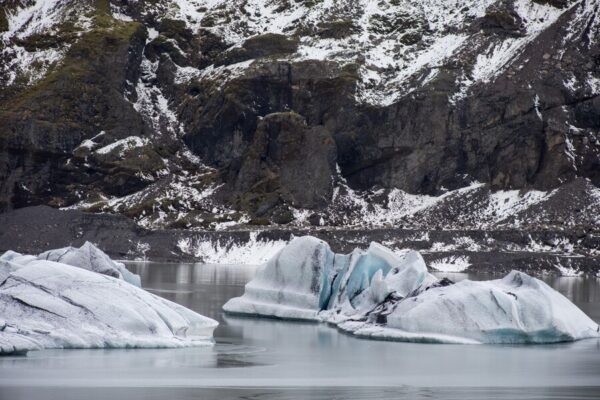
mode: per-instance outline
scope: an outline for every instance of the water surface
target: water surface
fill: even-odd
[[[230,298],[241,294],[245,283],[252,278],[256,268],[247,266],[139,263],[128,266],[142,276],[143,286],[148,290],[218,320],[220,325],[215,332],[217,344],[214,348],[143,350],[50,350],[30,353],[27,357],[0,357],[0,399],[22,400],[167,399],[344,399],[355,398],[520,399],[591,399],[600,398],[600,340],[588,340],[565,344],[532,346],[518,345],[459,345],[417,344],[364,340],[343,334],[326,324],[290,322],[228,316],[221,313],[221,306]],[[547,277],[545,281],[567,296],[596,321],[600,321],[600,280],[593,278],[565,278]],[[489,279],[490,275],[444,274],[452,279]]]

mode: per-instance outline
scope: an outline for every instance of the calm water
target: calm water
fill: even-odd
[[[600,399],[600,340],[587,340],[569,344],[534,346],[436,345],[370,341],[347,336],[324,324],[289,322],[266,319],[241,318],[223,315],[220,308],[229,298],[240,295],[244,285],[254,274],[254,267],[148,263],[128,265],[132,270],[142,275],[144,288],[218,320],[221,324],[215,333],[217,344],[214,348],[163,350],[59,350],[32,352],[26,357],[0,357],[0,400],[9,400],[181,399],[440,399]],[[571,299],[596,321],[600,321],[600,280],[592,278],[548,278],[547,282]],[[465,279],[467,274],[447,274],[453,280]],[[471,279],[488,279],[490,276],[467,276]]]

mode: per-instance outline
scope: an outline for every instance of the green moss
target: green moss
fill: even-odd
[[[166,37],[174,39],[179,43],[183,43],[191,41],[193,38],[192,32],[188,29],[186,24],[184,21],[165,18],[160,23],[159,32]]]
[[[103,94],[95,85],[95,80],[89,77],[102,71],[96,71],[93,64],[107,53],[116,50],[125,43],[129,42],[137,35],[145,35],[145,31],[142,25],[136,22],[124,22],[115,20],[109,15],[99,12],[94,15],[94,27],[89,31],[84,33],[71,47],[61,63],[60,68],[53,68],[48,75],[33,85],[20,92],[11,102],[7,111],[10,112],[25,108],[22,112],[26,112],[28,102],[36,98],[48,98],[52,97],[56,107],[64,112],[63,119],[67,119],[71,111],[70,106],[71,101],[78,101],[82,99],[64,99],[59,95],[52,95],[55,90],[63,90],[68,83],[69,89],[79,91],[82,96],[92,98]],[[57,36],[65,40],[71,40],[79,34],[71,23],[64,23]],[[51,46],[50,37],[39,35],[33,37],[27,45],[36,48]],[[74,120],[79,120],[78,116],[74,114]]]

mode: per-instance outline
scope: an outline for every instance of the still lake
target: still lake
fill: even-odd
[[[251,266],[190,264],[128,263],[130,270],[141,275],[143,288],[219,321],[220,325],[215,332],[216,346],[209,348],[142,350],[51,350],[32,352],[26,357],[0,357],[0,400],[40,400],[155,399],[165,400],[194,399],[360,399],[595,399],[600,398],[600,340],[596,339],[556,345],[470,345],[416,344],[365,340],[348,336],[325,324],[291,322],[230,316],[222,314],[221,307],[228,299],[243,294],[243,287],[252,277],[257,268]],[[600,278],[546,277],[545,281],[573,301],[595,321],[600,322]],[[467,278],[476,280],[495,278],[478,274],[443,274],[456,281]]]

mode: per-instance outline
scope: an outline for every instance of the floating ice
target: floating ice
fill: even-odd
[[[38,259],[58,262],[85,269],[124,280],[136,286],[141,287],[141,281],[139,276],[132,273],[121,263],[114,261],[107,255],[95,246],[89,242],[85,242],[80,248],[68,247],[48,251],[39,255]]]
[[[143,348],[196,346],[213,344],[212,334],[217,322],[174,303],[149,293],[121,279],[91,271],[99,265],[97,257],[76,258],[81,249],[70,250],[69,262],[80,260],[91,263],[77,267],[66,264],[8,252],[0,257],[0,354],[21,353],[42,348]],[[83,245],[93,255],[95,247]],[[54,253],[49,251],[48,257],[52,258]]]
[[[428,272],[424,261],[418,252],[411,251],[398,255],[375,242],[365,251],[357,249],[348,255],[334,254],[325,242],[309,236],[296,239],[260,268],[255,278],[246,285],[244,295],[230,300],[223,308],[227,312],[295,319],[304,319],[330,322],[347,332],[363,337],[424,342],[459,343],[552,343],[600,336],[600,327],[565,297],[542,282],[523,273],[514,271],[502,279],[482,282],[464,281],[455,284],[446,279],[439,280]]]

